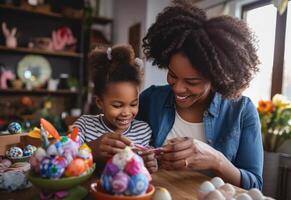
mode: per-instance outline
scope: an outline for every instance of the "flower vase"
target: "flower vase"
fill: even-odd
[[[279,173],[279,169],[280,153],[264,151],[264,159],[263,178],[263,192],[266,196],[270,196],[271,197],[276,198],[277,194],[278,179]]]

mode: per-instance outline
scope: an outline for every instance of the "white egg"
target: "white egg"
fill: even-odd
[[[152,198],[152,200],[172,200],[171,196],[167,189],[166,189],[162,187],[156,187],[155,192]]]
[[[263,200],[264,199],[263,195],[260,190],[256,189],[257,188],[252,188],[252,189],[248,191],[248,195],[252,197],[253,199],[254,200]]]
[[[213,190],[215,191],[212,191],[205,196],[204,200],[225,200],[225,198],[223,194],[218,190]]]
[[[236,200],[252,200],[252,196],[251,198],[247,193],[242,193],[236,196]]]
[[[231,184],[227,183],[223,185],[218,189],[222,190],[226,191],[224,192],[228,194],[228,196],[234,196],[235,194],[235,190],[233,186]]]
[[[215,186],[216,189],[222,186],[223,184],[224,186],[224,181],[219,177],[215,177],[211,179],[211,183]]]
[[[204,193],[207,193],[215,190],[215,189],[214,185],[210,182],[208,181],[204,181],[206,182],[203,182],[200,186],[199,190]]]

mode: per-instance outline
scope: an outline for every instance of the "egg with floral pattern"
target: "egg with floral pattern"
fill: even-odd
[[[6,152],[6,156],[9,158],[14,159],[21,158],[23,156],[23,152],[21,148],[17,147],[12,147]]]

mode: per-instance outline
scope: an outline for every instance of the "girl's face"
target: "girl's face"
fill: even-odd
[[[97,97],[97,105],[102,111],[104,115],[104,120],[107,126],[114,131],[121,132],[126,131],[137,114],[138,110],[138,95],[139,93],[138,86],[133,83],[129,82],[119,82],[117,83],[110,83],[106,86],[105,93],[101,97]]]
[[[196,103],[200,104],[205,102],[211,90],[211,85],[210,81],[204,78],[195,68],[187,57],[180,53],[177,53],[171,57],[168,69],[167,80],[173,91],[175,95],[176,106],[179,108],[189,108]]]

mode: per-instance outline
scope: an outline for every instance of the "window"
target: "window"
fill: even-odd
[[[287,9],[283,15],[278,14],[277,9],[270,0],[262,0],[244,6],[242,11],[244,19],[255,33],[258,41],[258,55],[261,62],[260,67],[259,65],[260,70],[251,83],[249,88],[244,93],[244,95],[249,96],[256,105],[259,99],[268,99],[277,93],[282,93],[290,98],[291,98],[291,58],[286,55],[291,53],[291,14],[287,14]],[[286,41],[285,38],[285,32],[286,34]],[[288,19],[286,24],[286,18]]]
[[[290,8],[288,13],[287,11],[287,19],[286,30],[285,45],[285,49],[284,64],[283,83],[283,94],[289,99],[291,99],[291,54],[290,56],[291,52],[291,12]],[[289,0],[288,5],[288,7],[291,8],[291,3]],[[289,57],[288,55],[289,53]]]

